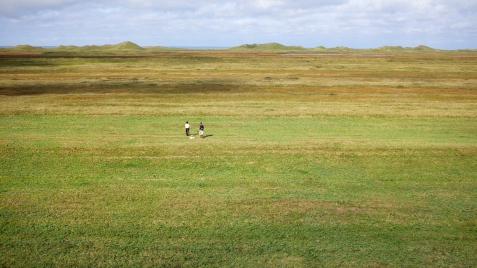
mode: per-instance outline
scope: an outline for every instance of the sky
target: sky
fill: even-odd
[[[323,46],[328,48],[342,46],[353,48],[376,48],[382,46],[394,46],[413,47],[424,45],[440,49],[454,49],[477,48],[477,0],[79,0],[0,0],[0,46],[13,46],[23,44],[40,46],[77,45],[75,46],[115,44],[128,40],[142,46],[232,47],[245,44],[277,42],[286,45],[302,46],[308,48]]]

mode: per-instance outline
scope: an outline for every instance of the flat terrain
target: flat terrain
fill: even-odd
[[[477,55],[456,53],[373,55],[335,55],[315,53],[168,50],[163,52],[103,54],[16,52],[0,52],[0,265],[7,267],[44,266],[147,267],[477,267]],[[194,139],[185,137],[184,121],[191,123]],[[206,138],[198,138],[197,127],[200,122],[204,122]]]

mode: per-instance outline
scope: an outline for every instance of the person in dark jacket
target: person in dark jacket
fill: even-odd
[[[199,125],[199,134],[201,138],[202,138],[206,137],[204,135],[204,124],[203,126],[202,121]]]

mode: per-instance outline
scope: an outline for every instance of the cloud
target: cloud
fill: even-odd
[[[100,0],[96,1],[88,0],[84,1],[70,0],[2,0],[2,9],[0,9],[0,15],[13,17],[22,15],[26,13],[32,13],[44,10],[60,9],[64,9],[68,7],[75,7],[79,9],[93,5],[103,9],[120,8],[131,10],[156,11],[182,12],[203,10],[220,11],[220,9],[233,7],[241,15],[253,14],[258,11],[269,12],[275,10],[298,9],[304,9],[344,4],[347,0],[323,0],[319,1],[305,0],[247,0],[243,1],[221,0],[176,0],[172,1],[168,0],[161,0],[157,1],[151,0],[120,0],[116,1],[110,0]]]
[[[422,44],[439,47],[476,47],[477,11],[477,1],[456,0],[452,1],[444,0],[320,0],[177,0],[173,1],[167,0],[87,0],[83,1],[71,0],[1,0],[3,5],[0,11],[0,23],[5,26],[0,29],[0,40],[21,43],[43,43],[52,42],[66,44],[85,44],[123,41],[128,40],[144,45],[206,45],[215,44],[228,46],[242,44],[248,42],[280,42],[291,45],[315,46],[322,45],[328,46],[373,47],[384,45],[395,45],[412,46]]]
[[[52,9],[56,9],[60,8],[64,6],[71,5],[75,1],[67,0],[42,0],[38,1],[32,0],[2,0],[1,3],[2,7],[0,10],[0,15],[2,16],[15,17],[20,16],[27,13],[34,12],[39,10]]]

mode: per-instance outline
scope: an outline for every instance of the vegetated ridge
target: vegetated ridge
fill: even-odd
[[[290,53],[321,54],[417,54],[428,53],[432,54],[439,53],[460,53],[473,54],[477,52],[477,49],[441,50],[422,45],[415,47],[389,46],[383,46],[376,48],[357,49],[341,46],[330,48],[326,48],[323,46],[319,46],[312,48],[305,48],[301,46],[288,46],[274,42],[262,44],[245,44],[220,50],[235,52],[268,53]],[[161,53],[169,51],[186,50],[193,50],[185,48],[172,48],[160,46],[154,46],[142,47],[130,41],[126,41],[117,44],[93,45],[88,45],[80,47],[71,45],[61,45],[54,48],[46,48],[24,44],[8,48],[0,48],[0,53],[4,52],[39,53],[45,55],[74,54],[136,54]]]

